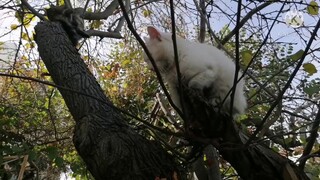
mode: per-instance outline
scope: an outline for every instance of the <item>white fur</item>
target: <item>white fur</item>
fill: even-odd
[[[177,41],[179,64],[183,82],[188,84],[188,87],[202,91],[209,88],[209,99],[211,104],[215,106],[222,102],[233,85],[235,70],[235,64],[224,52],[210,45],[187,41],[177,36]],[[175,104],[180,107],[180,101],[177,88],[178,84],[174,59],[174,52],[171,34],[158,31],[160,34],[160,38],[147,38],[145,39],[147,47],[155,61],[164,79],[168,84],[171,96]],[[247,106],[243,88],[244,84],[242,79],[237,85],[234,100],[233,115],[242,114],[244,113]],[[221,112],[230,113],[230,94],[221,108]],[[153,68],[148,57],[144,54],[145,60],[151,69]],[[240,71],[238,77],[241,77]]]

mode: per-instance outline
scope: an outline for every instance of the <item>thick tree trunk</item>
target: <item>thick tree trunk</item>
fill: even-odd
[[[172,174],[176,169],[176,165],[172,157],[156,142],[147,140],[136,132],[126,124],[124,117],[119,111],[115,110],[99,85],[84,63],[76,49],[73,47],[66,34],[59,23],[41,22],[36,27],[36,40],[40,55],[46,66],[55,84],[64,88],[58,88],[64,99],[76,123],[73,140],[76,148],[79,154],[83,159],[94,178],[98,180],[143,179],[153,180],[157,177],[163,177],[172,178]]]
[[[304,172],[303,172],[291,161],[275,152],[263,144],[252,144],[248,146],[244,146],[248,138],[238,129],[233,120],[229,117],[221,114],[215,113],[209,105],[204,103],[205,99],[192,90],[185,88],[184,93],[184,101],[186,105],[186,115],[188,124],[190,128],[191,138],[196,144],[200,142],[205,143],[214,144],[224,159],[228,161],[236,170],[242,179],[249,180],[280,180],[284,179],[286,180],[309,179]]]

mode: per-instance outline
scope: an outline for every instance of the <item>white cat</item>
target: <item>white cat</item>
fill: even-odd
[[[235,72],[235,63],[222,51],[213,46],[189,41],[183,39],[177,36],[177,44],[180,70],[182,78],[182,82],[187,84],[188,87],[202,91],[206,90],[209,93],[205,93],[211,104],[215,106],[220,105],[233,85]],[[181,109],[180,100],[178,90],[178,82],[174,58],[174,53],[172,37],[172,33],[165,33],[161,32],[155,28],[149,26],[147,29],[149,38],[145,38],[145,43],[153,58],[160,72],[164,79],[164,81],[168,83],[170,94],[174,103]],[[242,79],[237,85],[234,98],[233,111],[232,115],[243,114],[247,106],[243,88],[244,84]],[[228,113],[230,112],[230,94],[221,107],[221,112]],[[144,58],[150,68],[153,69],[151,62],[144,52]],[[240,71],[238,77],[241,77]]]

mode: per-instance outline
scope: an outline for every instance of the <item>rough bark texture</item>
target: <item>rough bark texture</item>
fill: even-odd
[[[176,166],[172,157],[164,151],[162,147],[155,142],[147,140],[138,134],[126,124],[123,115],[110,106],[111,102],[107,98],[75,48],[70,41],[59,23],[41,22],[36,27],[36,40],[40,55],[46,66],[55,84],[71,89],[78,92],[74,92],[62,88],[58,88],[62,95],[76,123],[73,140],[76,148],[79,154],[83,159],[91,173],[97,180],[144,179],[150,180],[159,177],[165,177],[171,179]],[[83,95],[83,93],[97,98],[97,99]],[[81,92],[82,94],[76,93]]]
[[[309,179],[304,172],[299,170],[295,164],[286,158],[273,151],[263,144],[252,144],[246,147],[245,142],[249,138],[240,131],[230,117],[221,114],[215,113],[209,105],[203,102],[205,101],[203,97],[192,90],[185,88],[184,93],[184,101],[186,105],[186,114],[188,124],[192,137],[198,137],[190,140],[194,139],[195,143],[201,142],[214,144],[224,159],[228,161],[236,170],[242,179],[249,180],[280,180],[284,179],[286,180]]]

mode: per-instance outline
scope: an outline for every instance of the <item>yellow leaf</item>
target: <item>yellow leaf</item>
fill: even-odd
[[[0,41],[0,51],[4,49],[4,48],[3,45],[4,47],[4,42]]]
[[[65,4],[65,1],[63,0],[59,0],[59,5],[61,6]]]
[[[18,28],[18,25],[16,24],[11,24],[10,28],[12,29],[10,30],[14,30]]]
[[[29,43],[27,43],[26,46],[27,49],[31,48],[29,49],[31,49],[35,47],[35,43],[33,42]]]
[[[248,50],[243,51],[241,52],[242,60],[244,65],[248,66],[253,56],[252,53],[252,51]]]
[[[117,92],[118,91],[118,87],[116,86],[114,86],[110,89],[114,92]]]
[[[207,158],[205,153],[203,156],[203,161],[207,161]]]
[[[86,55],[84,56],[83,57],[84,60],[89,60],[89,56]]]
[[[37,20],[36,19],[34,14],[27,13],[24,15],[23,24],[27,27],[29,27],[30,26],[30,22]]]
[[[144,17],[149,17],[150,16],[152,12],[151,11],[146,9],[147,10],[143,10],[143,13]]]
[[[25,61],[29,59],[27,57],[23,55],[21,58],[21,60],[24,60]]]
[[[90,25],[90,27],[94,29],[98,29],[103,23],[103,21],[98,20],[94,20]]]
[[[311,63],[305,63],[304,65],[303,63],[304,72],[305,70],[308,74],[310,76],[317,72],[317,70],[315,66]]]
[[[22,35],[22,39],[27,40],[29,40],[27,33],[24,33],[23,31]]]
[[[314,0],[312,1],[311,1],[309,5],[307,7],[307,12],[311,15],[318,15],[319,11],[319,7],[317,3],[318,2],[315,2]]]

